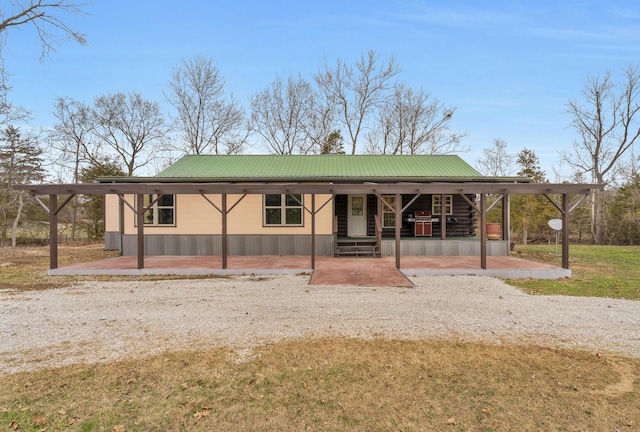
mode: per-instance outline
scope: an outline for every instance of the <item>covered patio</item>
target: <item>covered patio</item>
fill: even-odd
[[[222,269],[222,256],[145,256],[145,268],[138,270],[136,257],[128,256],[121,256],[97,261],[77,264],[50,270],[49,275],[114,275],[124,276],[147,275],[254,275],[277,274],[311,274],[310,285],[407,286],[413,286],[408,277],[417,276],[472,275],[506,278],[525,278],[554,279],[571,276],[570,270],[514,257],[487,257],[489,269],[481,269],[480,257],[473,256],[459,257],[438,256],[420,257],[403,257],[403,268],[396,269],[394,257],[369,258],[337,257],[317,256],[315,269],[310,268],[310,256],[228,256],[227,269]]]
[[[395,236],[388,244],[391,256],[379,258],[360,258],[364,271],[370,273],[375,269],[392,269],[405,275],[473,274],[511,278],[516,277],[556,278],[570,276],[569,263],[569,219],[571,212],[591,191],[602,186],[589,184],[542,184],[470,181],[417,183],[331,183],[244,183],[152,181],[148,179],[136,179],[135,181],[89,184],[20,185],[15,188],[29,190],[41,205],[48,211],[50,219],[50,274],[169,274],[294,273],[315,272],[311,282],[324,280],[319,275],[328,272],[339,275],[342,267],[353,261],[325,256],[316,256],[316,215],[324,206],[333,205],[335,196],[341,194],[395,195],[397,202],[401,202],[401,195],[459,195],[464,197],[478,214],[479,253],[466,256],[430,255],[410,256],[404,252],[399,229],[406,207],[394,210],[396,222]],[[116,194],[133,211],[137,219],[137,255],[133,257],[118,257],[102,263],[91,263],[58,269],[57,236],[58,213],[77,194]],[[228,217],[240,200],[250,194],[276,194],[302,194],[310,196],[309,203],[305,202],[303,208],[310,216],[309,237],[309,251],[308,255],[284,256],[236,256],[229,253]],[[487,195],[498,195],[503,208],[503,241],[508,241],[509,221],[509,197],[513,194],[542,194],[558,209],[562,220],[562,270],[512,257],[494,257],[487,253]],[[220,254],[196,256],[150,256],[145,254],[144,214],[151,205],[145,206],[143,197],[150,194],[161,196],[167,194],[199,194],[220,213],[222,224]],[[213,194],[221,196],[221,205],[216,205],[206,197]],[[135,195],[135,205],[126,202],[124,195]],[[316,195],[330,196],[329,200],[316,203]],[[242,198],[235,202],[227,203],[229,195]],[[467,195],[478,196],[477,204],[468,200]],[[48,195],[48,204],[39,199],[41,195]],[[57,198],[65,194],[65,200],[59,204]],[[560,205],[552,198],[554,194],[559,196]],[[574,203],[570,202],[570,195],[578,196]],[[348,270],[342,273],[346,281]]]

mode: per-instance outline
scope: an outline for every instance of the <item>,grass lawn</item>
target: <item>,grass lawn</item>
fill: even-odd
[[[640,372],[640,361],[534,347],[496,346],[453,342],[338,339],[329,338],[283,342],[240,353],[221,348],[198,352],[169,353],[141,360],[95,365],[75,365],[53,370],[0,376],[0,425],[22,431],[61,430],[88,431],[215,430],[254,431],[420,431],[611,430],[630,431],[640,427],[640,394],[634,381]]]
[[[0,370],[0,430],[27,431],[206,431],[216,430],[253,431],[419,431],[606,430],[629,431],[640,430],[640,360],[600,353],[577,352],[532,346],[495,345],[452,341],[411,341],[403,340],[324,338],[287,341],[237,351],[230,347],[217,347],[195,352],[169,352],[148,358],[90,365],[78,364],[51,369],[5,375]],[[640,247],[571,246],[573,278],[555,281],[537,280],[512,280],[506,281],[530,293],[592,296],[640,299]],[[47,289],[68,285],[78,278],[45,276],[48,260],[48,248],[22,248],[0,251],[0,289]],[[69,263],[110,256],[98,246],[60,247],[60,263]],[[561,258],[544,246],[516,246],[518,257],[560,265]]]
[[[606,246],[584,245],[571,245],[569,254],[572,277],[558,280],[508,280],[507,283],[520,288],[529,293],[554,295],[552,294],[635,299],[640,299],[640,247],[632,246]],[[539,245],[518,246],[516,248],[516,256],[523,258],[561,266],[561,256],[555,254],[555,246]]]

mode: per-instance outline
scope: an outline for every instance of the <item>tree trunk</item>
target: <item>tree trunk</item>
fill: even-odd
[[[12,241],[11,246],[16,248],[17,242],[17,230],[18,224],[21,218],[22,211],[24,206],[23,195],[23,191],[18,192],[18,206],[16,218],[14,219],[12,229]]]

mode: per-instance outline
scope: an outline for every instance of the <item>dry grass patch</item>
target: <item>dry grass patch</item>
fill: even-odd
[[[58,369],[0,377],[0,425],[17,425],[21,431],[42,430],[195,430],[274,431],[291,430],[360,431],[383,430],[474,430],[478,431],[529,430],[640,430],[640,360],[601,357],[589,354],[532,347],[498,346],[461,343],[339,339],[327,339],[288,342],[247,350],[216,349],[205,352],[164,354],[144,360],[102,365],[77,365]]]
[[[89,280],[120,281],[140,280],[144,281],[178,279],[223,278],[230,277],[225,275],[195,275],[187,276],[165,275],[125,276],[48,276],[47,271],[49,267],[49,246],[37,247],[0,248],[0,289],[37,290],[65,287],[79,281]],[[78,263],[88,262],[110,258],[118,255],[118,251],[105,250],[103,244],[78,245],[59,245],[58,251],[59,259],[59,268]]]

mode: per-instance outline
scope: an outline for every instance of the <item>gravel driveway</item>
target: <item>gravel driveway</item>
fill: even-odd
[[[290,338],[336,335],[369,338],[442,339],[447,338],[495,343],[534,343],[546,346],[572,348],[597,352],[609,351],[640,358],[640,301],[560,296],[529,296],[495,278],[468,276],[414,277],[415,288],[380,288],[345,286],[309,286],[307,276],[239,276],[227,279],[178,280],[143,282],[86,282],[62,289],[21,292],[6,290],[0,291],[0,374],[46,367],[56,367],[78,362],[101,362],[157,353],[167,350],[202,348],[221,345],[234,347],[239,356],[249,352],[252,346]]]

